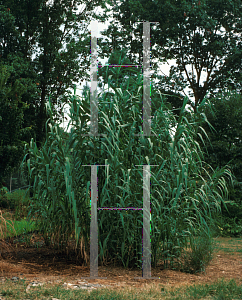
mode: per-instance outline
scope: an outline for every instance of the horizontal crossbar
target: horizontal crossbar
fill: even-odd
[[[123,67],[143,67],[143,65],[109,65],[105,64],[104,66],[101,65],[98,65],[98,67],[105,67],[105,66],[112,67],[120,67],[118,66]]]
[[[96,209],[101,210],[143,210],[143,208],[109,208],[99,207]]]

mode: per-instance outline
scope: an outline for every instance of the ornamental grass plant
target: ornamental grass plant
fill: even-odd
[[[98,167],[98,207],[143,207],[143,169],[135,165],[159,165],[150,168],[151,180],[150,194],[151,220],[151,265],[155,267],[160,259],[164,262],[164,267],[174,266],[174,262],[182,257],[182,253],[191,245],[195,262],[190,259],[191,266],[183,266],[184,271],[189,267],[192,272],[204,270],[211,257],[207,255],[199,255],[194,245],[197,237],[203,236],[200,248],[204,243],[204,239],[211,242],[214,215],[221,212],[221,205],[227,197],[226,179],[231,179],[230,170],[225,167],[220,170],[214,170],[203,161],[203,155],[197,140],[206,138],[206,133],[199,124],[201,119],[206,119],[205,115],[199,112],[199,106],[196,114],[186,109],[187,99],[185,99],[177,121],[172,111],[168,109],[164,95],[162,95],[151,86],[151,110],[152,120],[150,137],[142,135],[142,83],[141,72],[135,80],[125,79],[122,84],[109,81],[108,89],[103,89],[98,95],[98,133],[107,136],[85,136],[81,134],[89,134],[90,108],[90,92],[86,91],[82,98],[75,95],[70,98],[70,120],[68,126],[70,133],[66,140],[62,134],[58,124],[53,121],[53,113],[50,97],[47,106],[50,117],[46,124],[51,130],[43,147],[38,149],[33,139],[26,147],[21,169],[27,170],[32,191],[34,196],[29,208],[28,220],[35,214],[36,220],[47,244],[52,245],[68,253],[71,238],[75,238],[75,248],[76,254],[86,266],[90,260],[90,191],[91,167],[82,165],[106,165]],[[97,210],[98,228],[99,263],[104,264],[113,260],[127,268],[142,268],[142,242],[143,212],[139,210]],[[204,99],[200,106],[206,104]],[[116,73],[120,68],[114,68]],[[140,133],[140,137],[133,135]]]

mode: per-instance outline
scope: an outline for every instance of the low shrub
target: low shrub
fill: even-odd
[[[202,233],[201,235],[196,237],[191,240],[191,244],[190,245],[191,249],[187,250],[183,253],[179,259],[179,262],[174,269],[178,269],[183,272],[194,274],[198,273],[205,272],[206,268],[212,260],[214,257],[216,251],[214,250],[217,248],[216,243],[212,238],[212,235],[207,235],[209,234]]]
[[[9,208],[10,205],[9,202],[7,195],[8,193],[8,189],[6,187],[2,187],[0,190],[0,208]]]
[[[16,220],[19,220],[27,216],[27,212],[30,201],[29,193],[28,191],[28,194],[26,190],[17,190],[11,193],[9,192],[7,188],[2,188],[0,194],[0,208],[15,210],[15,216]]]
[[[220,232],[220,236],[225,237],[238,237],[242,236],[242,221],[236,217],[228,217],[222,216],[219,223]]]

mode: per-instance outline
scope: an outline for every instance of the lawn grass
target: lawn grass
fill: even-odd
[[[116,291],[111,291],[106,288],[91,291],[83,290],[67,290],[62,286],[63,282],[53,285],[47,283],[43,286],[31,287],[26,293],[26,289],[29,283],[23,279],[17,283],[13,282],[8,278],[0,287],[0,294],[3,299],[55,299],[71,299],[106,300],[114,300],[129,299],[137,300],[160,299],[202,299],[233,300],[242,298],[242,286],[237,286],[235,280],[225,281],[222,279],[212,284],[194,285],[189,287],[175,288],[167,288],[159,284],[157,289],[151,289],[146,291],[142,291],[138,289],[133,289],[129,291],[118,292]]]
[[[24,219],[19,221],[11,220],[6,220],[6,224],[8,232],[7,231],[4,237],[3,237],[4,239],[10,237],[21,236],[19,235],[25,234],[32,231],[37,230],[37,227],[34,221],[31,223],[28,222]],[[15,230],[15,231],[13,229],[11,225],[13,225]],[[2,223],[2,221],[0,221],[0,226]],[[14,232],[16,231],[16,233]]]

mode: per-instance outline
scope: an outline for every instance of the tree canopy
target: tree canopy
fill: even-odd
[[[30,110],[26,111],[25,118],[26,122],[32,122],[35,133],[38,146],[40,146],[45,138],[45,123],[47,119],[45,104],[51,94],[51,102],[56,105],[55,109],[56,119],[62,117],[61,109],[64,104],[68,102],[68,96],[76,83],[88,78],[89,63],[88,58],[90,50],[90,38],[87,28],[88,23],[95,14],[92,10],[99,5],[103,6],[103,1],[99,0],[90,2],[85,0],[81,1],[69,1],[71,0],[49,2],[41,0],[29,2],[25,0],[17,1],[7,0],[1,2],[1,39],[0,48],[1,62],[7,64],[13,64],[16,66],[17,59],[21,63],[25,61],[26,67],[20,69],[13,74],[9,80],[14,84],[15,80],[22,78],[22,80],[28,81],[28,89],[23,95],[23,100],[30,104]],[[78,8],[81,4],[85,4],[85,8],[78,12]]]
[[[134,64],[142,64],[142,42],[143,28],[142,23],[135,23],[141,21],[159,22],[151,25],[151,70],[155,70],[153,77],[159,80],[157,87],[167,91],[183,94],[180,100],[172,99],[174,108],[181,108],[186,92],[184,88],[189,87],[188,97],[194,97],[194,101],[189,102],[195,111],[206,95],[212,96],[217,92],[229,87],[238,91],[242,90],[241,82],[242,44],[241,32],[242,28],[242,2],[238,0],[202,0],[198,1],[176,0],[157,0],[153,1],[137,0],[125,0],[120,2],[109,1],[111,8],[105,11],[105,16],[113,12],[114,21],[110,23],[109,28],[101,33],[106,37],[110,37],[111,41],[104,38],[99,41],[101,52],[100,56],[106,54],[114,49],[128,49],[127,55]],[[169,76],[157,75],[158,64],[153,61],[157,58],[159,62],[166,62],[170,59],[175,59],[177,66],[171,66]],[[121,25],[121,29],[118,29],[117,23]],[[205,80],[201,79],[204,74]]]
[[[64,116],[62,109],[76,83],[88,78],[90,66],[88,56],[90,52],[90,36],[87,30],[88,23],[95,15],[93,9],[100,5],[104,6],[103,1],[99,0],[93,1],[45,1],[41,0],[33,1],[20,0],[22,1],[2,0],[0,4],[0,53],[1,77],[1,106],[0,110],[1,128],[0,136],[1,150],[1,171],[0,178],[3,174],[3,169],[7,172],[18,166],[18,159],[22,152],[25,142],[29,142],[32,136],[36,141],[38,148],[42,146],[46,138],[46,122],[48,118],[45,105],[51,96],[56,121]],[[19,155],[15,156],[9,147],[15,147]],[[84,4],[79,12],[77,7]],[[23,141],[20,148],[19,140]],[[26,107],[22,110],[23,102]],[[2,75],[7,72],[9,76]]]
[[[21,82],[20,80],[16,80],[13,87],[11,84],[6,84],[12,70],[14,69],[9,66],[5,66],[0,64],[0,112],[4,112],[0,114],[0,184],[1,186],[2,182],[2,178],[12,171],[18,166],[21,161],[23,157],[24,151],[23,153],[25,138],[26,136],[31,129],[31,127],[23,127],[23,114],[27,107],[27,104],[21,101],[22,94],[25,92],[26,88]]]
[[[230,164],[232,170],[238,181],[242,183],[242,120],[241,116],[242,112],[242,95],[232,91],[225,91],[218,94],[212,101],[212,109],[205,107],[204,111],[208,120],[213,127],[213,130],[205,123],[202,125],[208,134],[209,140],[206,141],[205,146],[201,145],[205,150],[205,158],[208,163],[215,168],[217,167],[221,168],[227,164]]]
[[[206,131],[210,141],[206,140],[204,145],[200,142],[201,149],[205,152],[204,160],[215,169],[220,169],[227,165],[228,165],[231,170],[234,177],[233,184],[228,182],[229,199],[234,203],[228,203],[229,214],[223,206],[222,211],[223,216],[228,217],[232,219],[236,217],[238,223],[242,216],[241,205],[242,181],[242,120],[241,116],[242,112],[242,96],[234,91],[228,90],[217,94],[217,95],[212,101],[212,110],[204,105],[204,111],[208,120],[213,127],[213,130],[205,123],[201,125]]]

